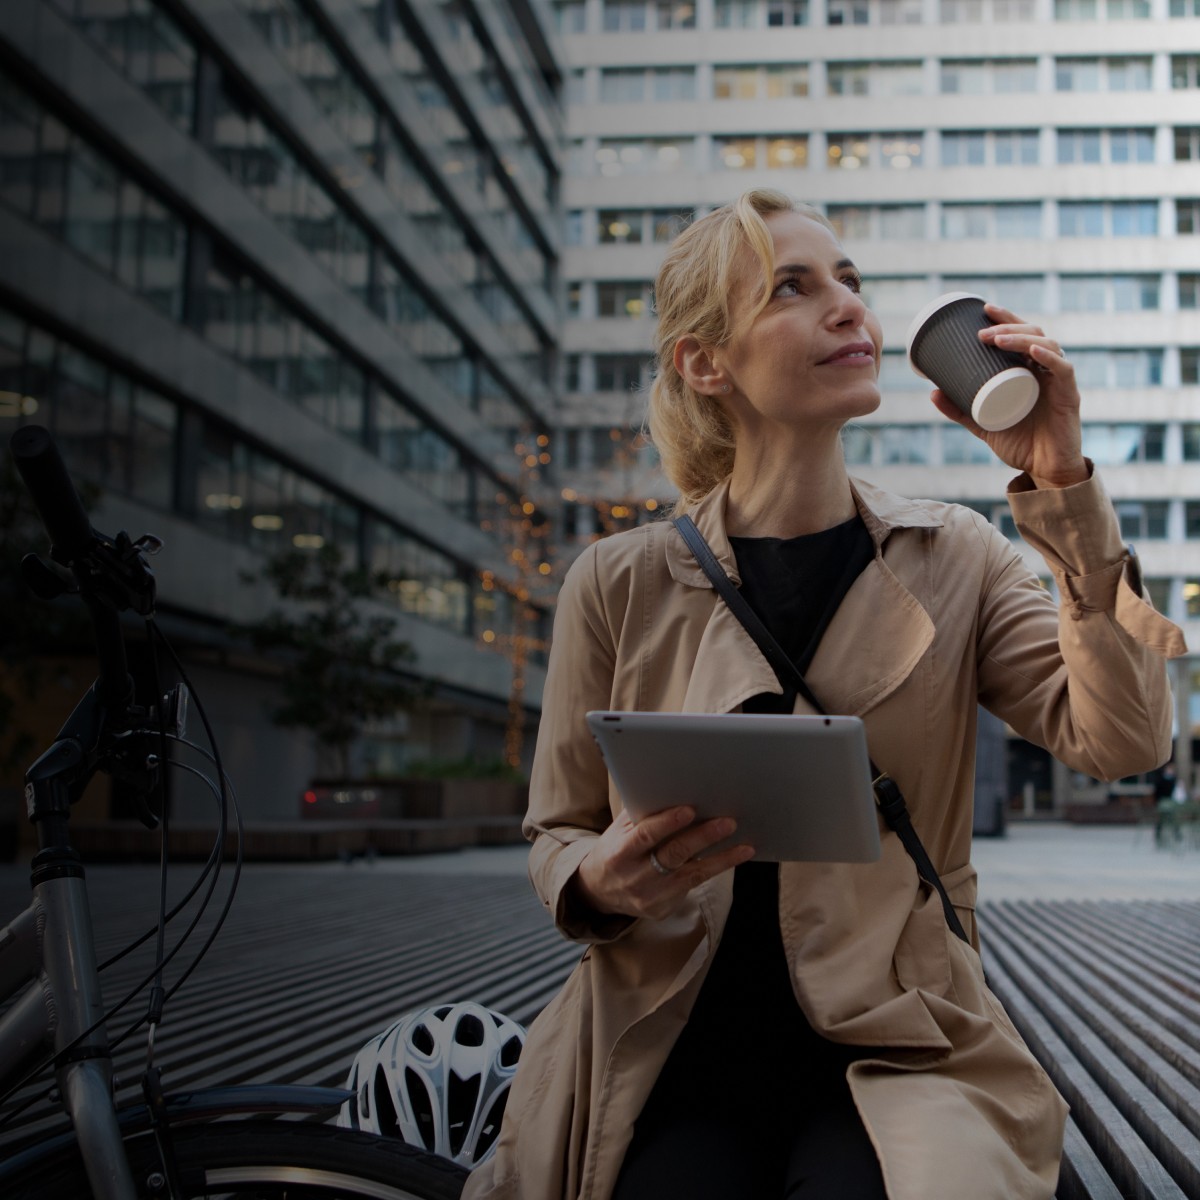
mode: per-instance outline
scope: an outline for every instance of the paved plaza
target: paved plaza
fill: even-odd
[[[1005,900],[1110,899],[1200,900],[1200,846],[1184,840],[1157,848],[1151,827],[1078,825],[1054,822],[1011,823],[1004,837],[975,839],[973,857],[979,873],[979,899],[983,902]],[[528,850],[522,845],[425,856],[379,859],[369,864],[357,863],[350,869],[418,875],[525,875]],[[328,871],[346,870],[345,864],[329,863],[312,869]]]

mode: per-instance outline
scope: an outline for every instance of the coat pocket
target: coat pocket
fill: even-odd
[[[947,938],[956,936],[948,928],[940,896],[934,888],[922,880],[908,918],[900,934],[894,954],[894,967],[900,987],[906,990],[920,989],[942,997],[949,997],[953,990]]]

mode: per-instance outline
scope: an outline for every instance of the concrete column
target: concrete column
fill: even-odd
[[[1176,720],[1176,735],[1174,756],[1177,770],[1177,777],[1193,788],[1193,768],[1191,744],[1190,703],[1193,658],[1186,656],[1171,661],[1168,666],[1173,676]]]
[[[1067,766],[1055,758],[1052,762],[1052,808],[1055,814],[1061,815],[1065,813],[1066,807],[1073,799],[1073,790],[1071,784],[1071,772]]]

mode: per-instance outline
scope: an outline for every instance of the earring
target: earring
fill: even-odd
[[[722,394],[729,394],[731,390],[730,385],[724,384],[721,389]]]

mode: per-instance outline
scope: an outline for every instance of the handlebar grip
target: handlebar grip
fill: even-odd
[[[29,491],[58,558],[69,564],[86,551],[93,538],[92,527],[54,441],[46,428],[29,424],[16,431],[10,439],[10,446],[17,467]]]

